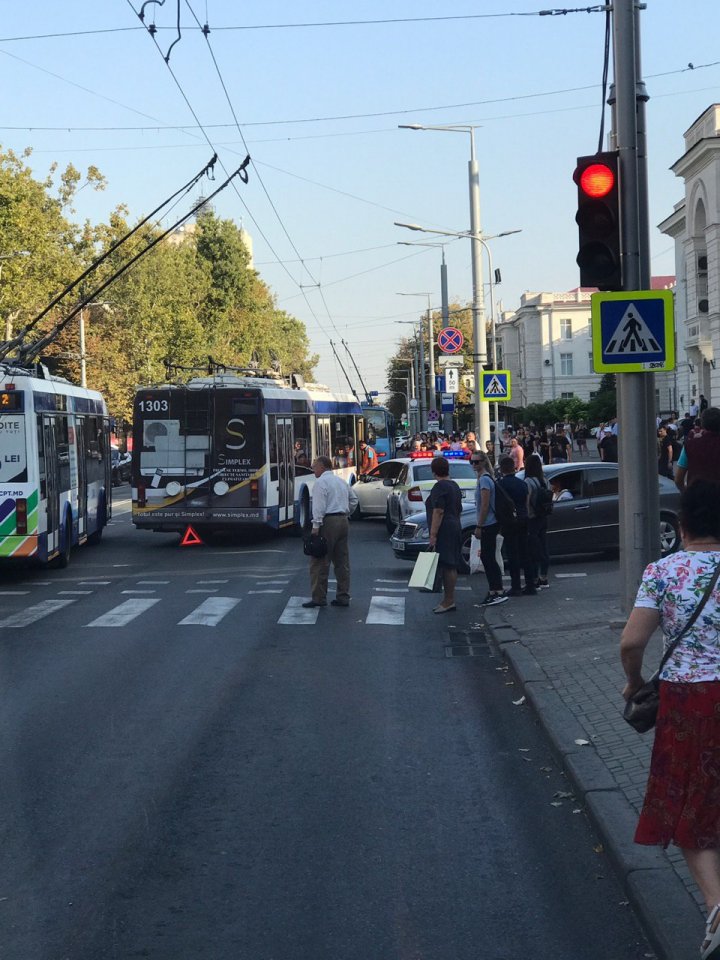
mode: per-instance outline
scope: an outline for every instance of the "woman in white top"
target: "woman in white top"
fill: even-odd
[[[635,837],[636,843],[667,846],[670,842],[680,847],[710,912],[700,956],[705,960],[720,958],[720,588],[717,584],[691,629],[685,634],[660,673],[660,703],[646,794]],[[683,629],[701,600],[720,561],[720,485],[698,481],[684,491],[681,512],[683,549],[646,567],[633,609],[621,638],[621,657],[627,680],[623,695],[626,700],[643,685],[642,665],[645,648],[658,626],[663,630],[666,645]]]

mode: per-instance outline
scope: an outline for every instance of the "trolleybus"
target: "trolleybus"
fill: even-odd
[[[110,422],[106,405],[100,393],[74,385],[63,379],[49,374],[45,367],[22,368],[3,361],[0,365],[0,557],[4,562],[27,558],[66,567],[73,547],[89,541],[98,541],[111,515],[111,477]]]
[[[364,433],[362,409],[354,396],[333,394],[322,385],[305,385],[298,376],[287,381],[267,375],[221,373],[192,379],[184,384],[172,384],[138,389],[134,402],[132,469],[132,520],[139,529],[182,532],[191,524],[195,530],[208,532],[257,525],[276,529],[295,526],[305,531],[310,525],[313,478],[311,463],[318,454],[331,457],[335,470],[351,484],[355,479],[355,450]]]
[[[365,421],[365,439],[375,449],[379,462],[394,458],[396,454],[395,429],[395,419],[390,409],[382,405],[370,403],[363,403],[362,408]]]

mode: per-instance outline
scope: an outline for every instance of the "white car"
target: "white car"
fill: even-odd
[[[381,463],[366,475],[359,477],[353,488],[358,498],[358,505],[351,519],[376,516],[382,517],[386,515],[387,501],[396,480],[407,463],[411,463],[409,458],[396,458]]]
[[[424,453],[406,458],[404,467],[394,484],[387,501],[386,512],[386,525],[389,533],[393,533],[397,525],[410,515],[421,509],[436,481],[431,469],[432,453]],[[447,458],[450,466],[449,479],[456,481],[461,490],[463,501],[474,501],[477,476],[469,460],[469,454],[448,452]]]

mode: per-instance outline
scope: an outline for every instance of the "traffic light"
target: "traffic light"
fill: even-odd
[[[618,152],[606,152],[578,158],[574,178],[578,188],[578,207],[575,219],[579,229],[579,250],[576,260],[580,269],[580,285],[584,287],[596,287],[602,291],[622,290],[620,202],[618,183]]]

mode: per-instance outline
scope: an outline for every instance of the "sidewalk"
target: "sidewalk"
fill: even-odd
[[[619,661],[619,638],[624,620],[618,602],[619,573],[591,560],[586,575],[571,574],[561,563],[550,569],[551,588],[534,597],[513,598],[507,603],[483,610],[487,625],[549,737],[556,754],[594,826],[660,960],[697,960],[704,927],[702,900],[678,849],[635,846],[633,836],[644,794],[653,734],[639,735],[622,718],[624,676]],[[647,672],[661,657],[659,636],[652,640],[646,656]]]

